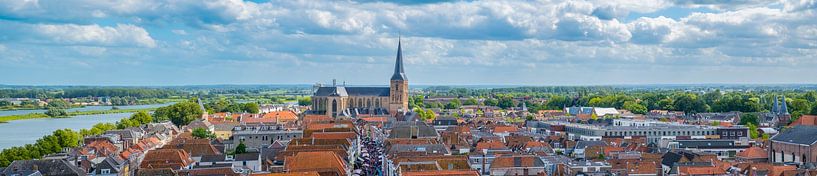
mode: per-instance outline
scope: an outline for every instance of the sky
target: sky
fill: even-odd
[[[333,79],[352,85],[386,85],[393,71],[398,38],[402,41],[405,69],[410,84],[437,85],[586,85],[727,83],[732,84],[817,84],[817,0],[620,0],[460,1],[360,0],[356,1],[286,0],[255,1],[221,0],[0,0],[0,84],[23,85],[194,85],[217,84],[296,84],[329,83]]]

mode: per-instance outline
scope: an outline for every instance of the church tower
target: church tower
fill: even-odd
[[[402,55],[401,48],[401,42],[398,38],[398,47],[396,59],[395,67],[393,75],[390,80],[389,113],[396,116],[399,112],[408,112],[408,81],[404,72]]]

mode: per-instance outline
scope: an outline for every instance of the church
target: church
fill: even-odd
[[[389,87],[347,87],[344,85],[336,85],[334,82],[332,86],[319,86],[312,96],[312,113],[325,115],[333,117],[344,116],[355,117],[363,115],[374,116],[398,115],[400,113],[408,112],[408,81],[404,71],[401,47],[401,43],[398,39],[397,56],[393,75],[391,77]]]

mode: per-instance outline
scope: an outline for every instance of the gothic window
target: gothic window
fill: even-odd
[[[332,103],[332,112],[333,114],[337,112],[337,104],[336,100],[333,100]]]
[[[371,108],[372,104],[371,99],[367,99],[367,103],[366,106],[367,108]]]
[[[380,103],[381,105],[380,100],[379,98],[377,99],[376,100],[375,107],[380,107]]]

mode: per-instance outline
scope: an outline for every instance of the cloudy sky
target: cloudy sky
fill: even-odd
[[[370,0],[352,1],[284,0],[280,1],[200,0],[0,0],[0,84],[52,85],[169,85],[212,84],[282,84],[328,82],[335,78],[354,84],[386,84],[393,68],[398,35],[402,38],[407,75],[412,84],[481,85],[576,85],[726,83],[817,83],[817,0],[636,0],[450,1]]]

